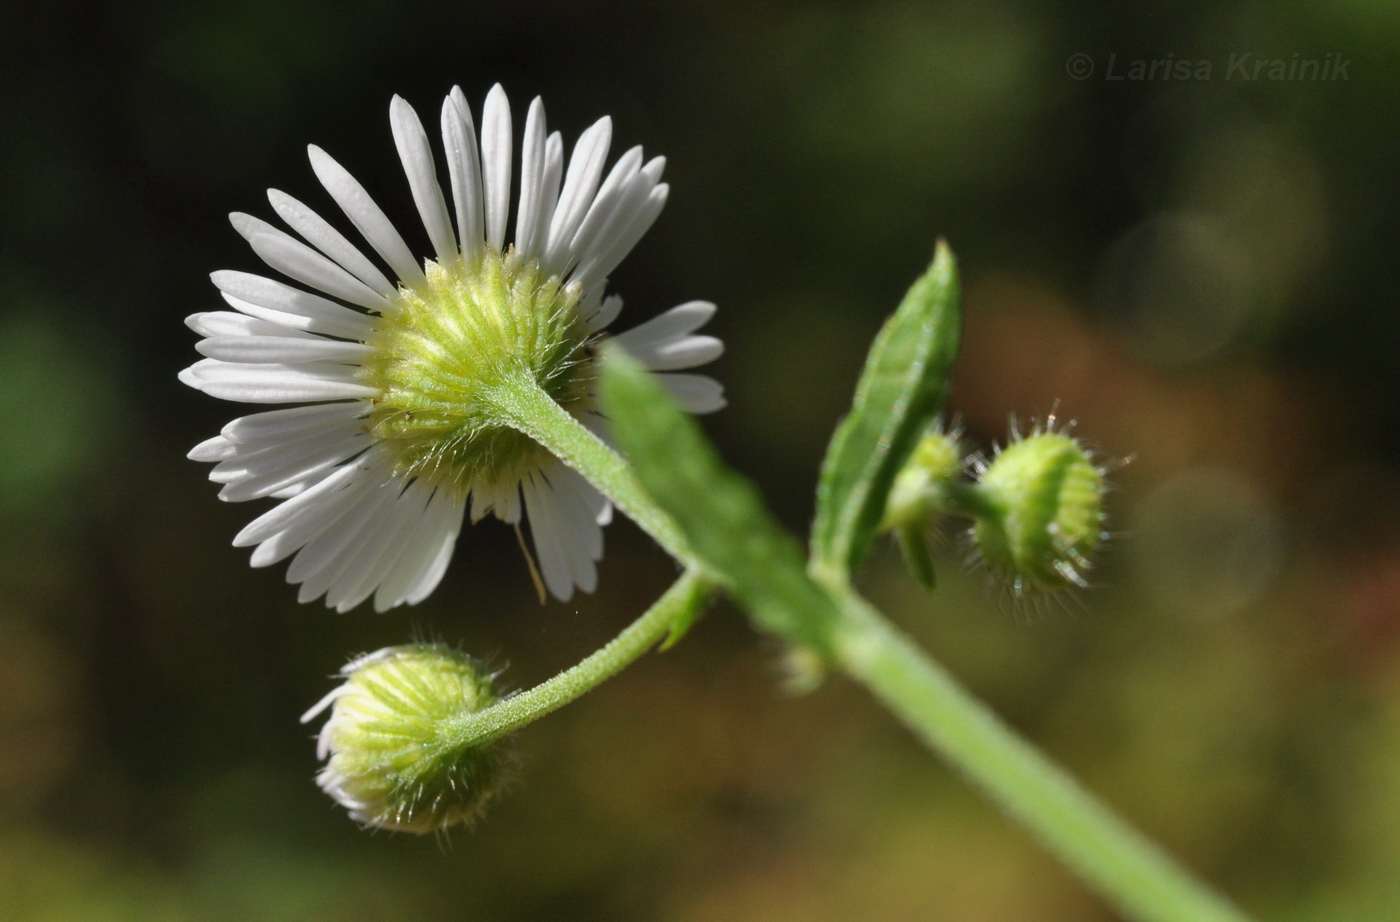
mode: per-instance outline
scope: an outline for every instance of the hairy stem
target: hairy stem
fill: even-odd
[[[946,759],[1101,894],[1138,922],[1246,922],[1246,917],[1197,881],[1011,729],[851,590],[844,576],[824,578],[808,592],[765,594],[764,599],[785,609],[785,617],[767,617],[762,623],[802,645],[804,631],[829,639],[834,663],[865,686],[934,751]],[[578,666],[530,691],[463,720],[454,730],[463,744],[505,733],[561,706],[612,675],[660,640],[662,635],[708,596],[709,587],[741,588],[755,577],[753,572],[727,574],[715,560],[699,560],[673,518],[646,493],[623,459],[559,406],[533,382],[522,380],[501,389],[495,400],[507,423],[531,436],[587,478],[690,570],[652,609],[611,644]],[[667,442],[664,452],[684,452],[687,446]],[[983,497],[959,496],[970,507]]]
[[[606,645],[576,665],[541,684],[480,711],[452,719],[443,729],[443,746],[455,749],[479,745],[515,730],[571,702],[615,675],[665,638],[675,623],[692,615],[709,600],[713,587],[694,570],[687,572],[646,612]]]
[[[691,569],[699,566],[672,519],[648,497],[623,459],[611,448],[560,406],[531,378],[520,376],[493,393],[493,402],[507,424],[536,440],[567,465],[580,473],[674,557]]]
[[[837,660],[846,673],[865,685],[925,743],[942,756],[1129,917],[1144,922],[1246,922],[1246,916],[1192,878],[1167,855],[1116,816],[1111,810],[1010,728],[863,600],[848,592],[836,592],[842,600],[842,621],[834,635]]]

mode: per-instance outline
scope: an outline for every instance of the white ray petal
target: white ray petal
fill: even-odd
[[[555,488],[555,516],[561,542],[569,561],[571,576],[576,587],[584,593],[591,593],[597,589],[597,571],[595,562],[601,555],[602,536],[600,527],[592,516],[588,514],[581,500],[572,490],[565,488]],[[590,550],[596,544],[599,553],[595,554]]]
[[[665,161],[665,157],[656,157],[646,163],[624,187],[607,219],[597,232],[590,245],[590,253],[580,258],[581,265],[594,261],[603,261],[607,255],[616,249],[618,240],[623,238],[635,224],[638,215],[647,209],[649,199],[658,187]]]
[[[427,134],[415,110],[401,96],[395,95],[391,103],[391,124],[396,146],[406,174],[416,206],[440,261],[445,262],[458,256],[458,249],[447,207],[439,184]]]
[[[332,528],[321,531],[306,542],[288,569],[286,579],[288,583],[304,583],[307,577],[323,572],[335,562],[340,552],[358,536],[363,525],[373,519],[376,508],[381,502],[389,500],[402,485],[385,467],[378,465],[365,465],[361,475],[352,485],[358,488],[353,502],[346,502],[344,495],[334,495],[332,499],[341,500],[333,505],[346,507]]]
[[[343,463],[372,445],[369,435],[357,432],[337,440],[319,440],[310,445],[294,459],[290,453],[267,459],[253,468],[237,481],[226,484],[220,491],[219,498],[226,502],[239,502],[272,496],[288,487],[305,483],[319,475],[323,476],[332,468]]]
[[[324,446],[357,436],[367,437],[367,430],[360,420],[328,416],[317,417],[279,438],[247,442],[230,441],[235,447],[234,455],[218,463],[208,474],[213,482],[229,483],[291,463],[316,451],[317,446]]]
[[[406,539],[419,524],[433,491],[416,483],[404,491],[387,514],[375,540],[365,548],[352,573],[359,572],[359,577],[352,585],[349,580],[343,580],[339,591],[327,596],[327,604],[332,605],[341,613],[357,606],[377,590],[404,551]]]
[[[576,471],[560,463],[556,468],[551,468],[549,475],[551,481],[559,490],[568,492],[586,522],[596,525],[605,507],[610,505],[609,501],[593,487],[589,481]],[[595,527],[582,536],[584,545],[592,560],[601,559],[603,552],[603,538],[601,530]]]
[[[493,494],[484,487],[478,487],[473,490],[469,499],[469,514],[471,522],[474,525],[493,510]]]
[[[709,336],[688,336],[659,343],[646,343],[639,345],[623,342],[624,349],[651,371],[672,371],[696,367],[712,361],[720,356],[724,350],[723,343],[719,339]]]
[[[722,385],[714,379],[701,375],[679,373],[661,373],[656,375],[657,379],[685,409],[692,413],[699,414],[714,412],[726,406]]]
[[[513,480],[474,489],[471,499],[471,519],[474,524],[487,514],[493,514],[501,521],[513,525],[520,521],[521,510],[520,487],[518,482]]]
[[[486,240],[497,251],[503,251],[510,204],[512,149],[512,130],[510,109],[506,95],[499,83],[489,92],[483,108],[481,132],[481,159],[485,213]]]
[[[397,288],[360,250],[316,212],[288,194],[275,189],[269,189],[267,194],[272,207],[285,222],[310,243],[361,281],[387,299],[397,296]]]
[[[447,523],[435,552],[428,565],[404,594],[403,600],[411,605],[416,605],[429,595],[439,584],[450,562],[464,518],[464,505],[449,494],[444,499],[444,514]]]
[[[296,364],[321,361],[359,365],[375,352],[373,348],[362,344],[323,339],[301,339],[288,336],[248,335],[208,337],[197,344],[195,349],[208,357],[235,363],[273,363]]]
[[[586,246],[577,249],[577,270],[573,276],[576,280],[584,273],[592,270],[604,260],[615,248],[618,240],[623,237],[641,212],[645,209],[649,196],[656,187],[655,174],[643,169],[638,171],[618,189],[616,195],[610,199],[609,208],[595,219],[591,212],[579,234],[589,233]],[[662,158],[655,158],[649,165]]]
[[[241,501],[270,493],[285,486],[306,480],[313,474],[339,464],[370,446],[369,436],[361,431],[335,431],[322,433],[310,439],[270,447],[221,461],[210,473],[209,480],[234,488],[233,495],[221,497],[228,501]],[[277,484],[262,490],[259,484]]]
[[[334,465],[369,446],[369,434],[354,420],[346,422],[335,422],[307,430],[296,437],[274,442],[261,442],[238,446],[235,456],[218,463],[208,474],[211,481],[224,484],[241,484],[255,478],[265,478],[313,464],[317,458],[335,456]],[[309,474],[289,477],[276,488],[302,480]]]
[[[362,315],[351,315],[355,318],[346,324],[336,320],[308,317],[259,306],[233,296],[225,292],[221,292],[222,299],[237,312],[268,323],[279,328],[278,335],[294,335],[301,333],[361,341],[368,339],[373,333],[372,321]]]
[[[260,543],[278,533],[288,530],[309,519],[320,517],[327,505],[326,500],[351,483],[364,469],[364,462],[357,462],[343,467],[292,499],[287,500],[255,519],[243,528],[233,540],[233,547],[245,547]]]
[[[366,576],[366,571],[376,566],[394,532],[398,530],[400,510],[399,505],[404,493],[405,485],[400,479],[388,484],[376,499],[375,510],[359,530],[358,534],[341,552],[331,566],[323,570],[319,576],[308,580],[301,594],[314,593],[313,597],[321,595],[320,586],[324,583],[325,605],[340,611],[348,610],[349,606],[342,607]]]
[[[328,708],[331,704],[345,693],[350,686],[343,684],[335,687],[300,717],[299,722],[304,724],[312,720]],[[318,760],[323,760],[326,755],[318,750]]]
[[[605,526],[611,522],[613,509],[611,501],[584,479],[578,490],[580,496],[592,515],[592,519],[600,526]],[[601,548],[599,555],[601,559]]]
[[[561,133],[556,131],[549,135],[546,142],[545,167],[542,185],[542,198],[536,230],[534,249],[543,266],[543,256],[548,240],[549,232],[558,202],[563,172],[563,143]],[[546,271],[553,271],[550,267],[545,266]]]
[[[194,365],[183,369],[177,373],[177,379],[182,383],[197,390],[203,391],[203,383],[195,374]]]
[[[604,329],[617,319],[623,307],[623,299],[617,295],[610,295],[603,299],[597,310],[587,319],[586,324],[590,331],[594,332]]]
[[[288,568],[287,582],[302,584],[297,597],[299,602],[305,603],[321,597],[354,562],[358,551],[380,525],[384,513],[403,488],[402,481],[391,478],[379,485],[338,523],[315,537],[304,546]]]
[[[287,487],[266,494],[270,498],[282,500],[297,496],[316,483],[331,471],[318,471],[308,478],[298,481]]]
[[[652,227],[664,208],[669,196],[669,184],[659,183],[649,194],[639,213],[614,243],[607,254],[601,261],[600,277],[607,278],[631,252],[642,238]]]
[[[611,119],[605,116],[584,132],[575,145],[551,224],[545,250],[544,263],[551,271],[560,272],[564,270],[569,254],[569,247],[583,220],[598,188],[611,140]]]
[[[624,153],[614,165],[589,206],[586,214],[569,246],[565,270],[592,256],[595,239],[616,208],[621,197],[637,176],[643,162],[643,149],[637,145]]]
[[[367,339],[373,334],[372,321],[364,315],[317,295],[301,291],[278,281],[249,273],[227,270],[211,273],[211,279],[226,297],[275,312],[275,316],[261,315],[262,319],[266,319],[286,325],[291,322],[281,315],[293,315],[303,318],[313,324],[296,328],[352,339]]]
[[[203,378],[204,372],[213,367],[224,364],[211,359],[203,358],[180,372],[180,380],[201,391],[206,387]]]
[[[259,544],[253,551],[249,559],[249,565],[254,568],[261,568],[273,565],[292,555],[311,538],[334,523],[334,519],[329,514],[324,518],[315,518],[294,529],[278,533]],[[342,515],[345,510],[337,508],[337,513]]]
[[[653,186],[657,185],[661,181],[667,161],[665,156],[656,156],[650,160],[640,169],[639,174],[646,176]]]
[[[464,95],[459,87],[454,87],[443,105],[441,116],[442,133],[447,156],[461,250],[464,257],[473,258],[481,252],[484,240],[484,231],[480,160],[472,117]]]
[[[669,192],[668,184],[662,183],[650,189],[645,198],[633,207],[631,196],[624,196],[624,205],[620,205],[614,216],[618,221],[603,227],[594,243],[592,260],[581,265],[573,277],[587,290],[601,284],[632,250],[659,216],[665,205]],[[640,186],[640,176],[633,186]]]
[[[537,256],[538,239],[542,232],[540,227],[541,209],[544,196],[544,184],[546,161],[546,129],[544,109],[540,97],[535,97],[528,110],[522,142],[519,207],[517,213],[515,248],[525,256]]]
[[[595,591],[597,583],[596,561],[601,558],[603,550],[603,537],[596,513],[591,510],[570,469],[559,465],[557,470],[551,469],[549,476],[549,487],[554,495],[554,510],[555,524],[563,547],[568,558],[573,582],[585,594]]]
[[[373,310],[389,309],[389,301],[338,265],[307,245],[266,224],[267,229],[251,230],[243,234],[255,253],[266,263],[286,276],[339,299]],[[249,216],[235,214],[230,217],[246,228],[254,219]]]
[[[450,526],[454,504],[445,490],[439,489],[432,495],[416,526],[406,540],[401,553],[381,582],[375,594],[375,607],[377,611],[385,611],[404,602],[408,591],[427,570],[437,557]]]
[[[376,397],[379,390],[361,383],[350,374],[354,370],[348,366],[318,364],[297,366],[232,364],[216,362],[208,366],[196,367],[195,376],[202,382],[201,389],[213,396],[237,402],[282,403]]]
[[[658,345],[681,339],[702,327],[715,315],[716,307],[713,303],[704,301],[690,301],[674,307],[639,325],[614,336],[615,341],[629,349]]]
[[[611,502],[594,488],[586,479],[579,475],[579,481],[584,485],[580,492],[595,512],[595,517],[599,524],[604,526],[610,523],[613,517],[613,507]],[[609,431],[607,421],[600,413],[593,411],[585,414],[580,421],[586,428],[602,441],[610,446],[614,444]]]
[[[388,218],[358,181],[326,152],[315,145],[309,145],[308,154],[313,170],[324,187],[363,236],[405,284],[419,286],[426,284],[426,278],[418,261]]]
[[[326,437],[255,460],[237,469],[225,471],[209,479],[225,485],[217,494],[225,502],[240,502],[267,497],[289,485],[303,483],[318,474],[326,473],[370,447],[370,438],[361,431],[337,438]],[[232,463],[243,463],[238,459],[231,459]]]
[[[349,421],[362,415],[367,408],[361,402],[321,404],[261,412],[234,419],[223,427],[221,435],[232,442],[247,445],[263,442],[276,443],[289,438],[296,438],[305,431],[318,431],[323,424],[335,421]]]
[[[562,537],[556,521],[553,492],[548,485],[539,483],[533,474],[522,482],[526,510],[541,575],[551,595],[561,601],[569,601],[573,594],[574,582],[569,556],[562,542]]]
[[[221,435],[204,441],[192,448],[187,454],[188,459],[200,462],[219,462],[234,456],[237,447],[225,437]]]
[[[315,335],[298,328],[270,321],[239,312],[214,311],[194,314],[186,318],[185,323],[189,328],[205,337],[233,337],[256,336],[281,337],[304,341],[309,340],[326,341]],[[300,319],[288,314],[293,324]]]
[[[228,221],[251,246],[259,236],[270,236],[283,244],[286,251],[280,259],[291,260],[306,270],[313,271],[320,277],[330,278],[348,291],[354,291],[354,297],[362,299],[369,296],[359,289],[366,288],[374,293],[376,310],[379,299],[385,299],[385,295],[378,291],[374,291],[374,285],[365,283],[334,259],[327,260],[322,255],[278,227],[251,214],[235,211],[228,216]],[[337,271],[328,270],[321,266],[322,259]],[[275,267],[284,273],[292,274],[281,266]],[[346,301],[361,304],[355,299],[346,297]],[[269,190],[269,200],[273,197],[271,193],[277,190]],[[259,252],[257,247],[253,245],[253,252]],[[259,254],[266,263],[267,257]],[[343,277],[354,281],[343,281]]]
[[[516,525],[521,521],[523,514],[523,500],[517,484],[506,485],[500,492],[498,501],[494,507],[494,514],[502,521],[508,524]]]

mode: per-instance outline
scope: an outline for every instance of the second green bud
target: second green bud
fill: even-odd
[[[1046,429],[1014,440],[989,463],[979,465],[977,482],[964,479],[962,452],[956,436],[935,428],[925,435],[896,479],[887,503],[885,526],[896,534],[909,567],[928,588],[934,584],[926,537],[941,516],[951,514],[973,518],[971,537],[977,552],[993,574],[1018,596],[1087,586],[1086,574],[1103,536],[1104,473],[1077,441],[1068,435]]]

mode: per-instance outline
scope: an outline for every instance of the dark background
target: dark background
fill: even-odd
[[[502,665],[515,688],[539,681],[597,648],[660,593],[675,570],[629,523],[611,526],[597,595],[539,607],[511,532],[495,522],[467,530],[443,586],[421,607],[379,615],[296,605],[282,567],[253,571],[229,539],[263,504],[225,506],[185,452],[240,411],[177,384],[175,373],[196,358],[184,315],[218,306],[209,271],[260,267],[224,218],[233,209],[271,216],[262,191],[275,185],[326,209],[303,151],[313,141],[347,164],[426,253],[388,130],[387,102],[397,91],[434,122],[442,95],[459,82],[475,106],[501,80],[518,112],[538,93],[568,142],[604,112],[615,117],[615,152],[637,143],[668,156],[669,209],[612,280],[628,301],[619,329],[692,297],[716,300],[730,408],[704,422],[731,462],[757,480],[785,522],[806,529],[816,468],[871,336],[944,234],[962,258],[968,327],[952,405],[981,449],[1054,405],[1105,458],[1133,456],[1110,499],[1115,533],[1089,592],[1039,605],[1013,605],[963,568],[956,534],[941,561],[939,594],[923,596],[887,548],[869,566],[864,589],[1002,713],[1173,852],[1264,919],[1400,919],[1400,286],[1394,251],[1400,232],[1400,11],[1378,0],[1118,4],[1086,2],[717,4],[663,11],[644,3],[455,5],[408,2],[54,3],[0,10],[0,917],[17,920],[847,920],[1110,920],[1114,915],[923,750],[856,688],[840,680],[803,699],[781,694],[778,651],[722,605],[674,652],[648,658],[591,696],[519,734],[520,776],[478,828],[439,841],[362,832],[313,785],[314,748],[298,718],[349,655],[422,636],[439,636]],[[1232,54],[1257,59],[1350,60],[1346,80],[1226,80]],[[1136,60],[1211,61],[1207,80],[1108,80]],[[1066,69],[1071,54],[1089,55],[1094,73],[1078,81]]]

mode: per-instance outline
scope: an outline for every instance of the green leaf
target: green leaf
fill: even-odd
[[[831,648],[827,630],[838,618],[833,600],[807,575],[800,544],[770,515],[753,485],[724,464],[695,422],[637,362],[617,348],[609,348],[602,363],[601,395],[603,407],[613,425],[613,434],[647,494],[677,523],[689,548],[713,577],[737,598],[761,628],[812,647],[824,655]]]
[[[811,539],[814,571],[844,582],[866,556],[882,519],[887,497],[894,479],[929,422],[940,411],[948,389],[950,370],[957,356],[961,325],[958,278],[954,257],[944,241],[939,240],[931,267],[916,281],[873,342],[850,413],[838,426],[824,460],[817,498],[817,511]]]

